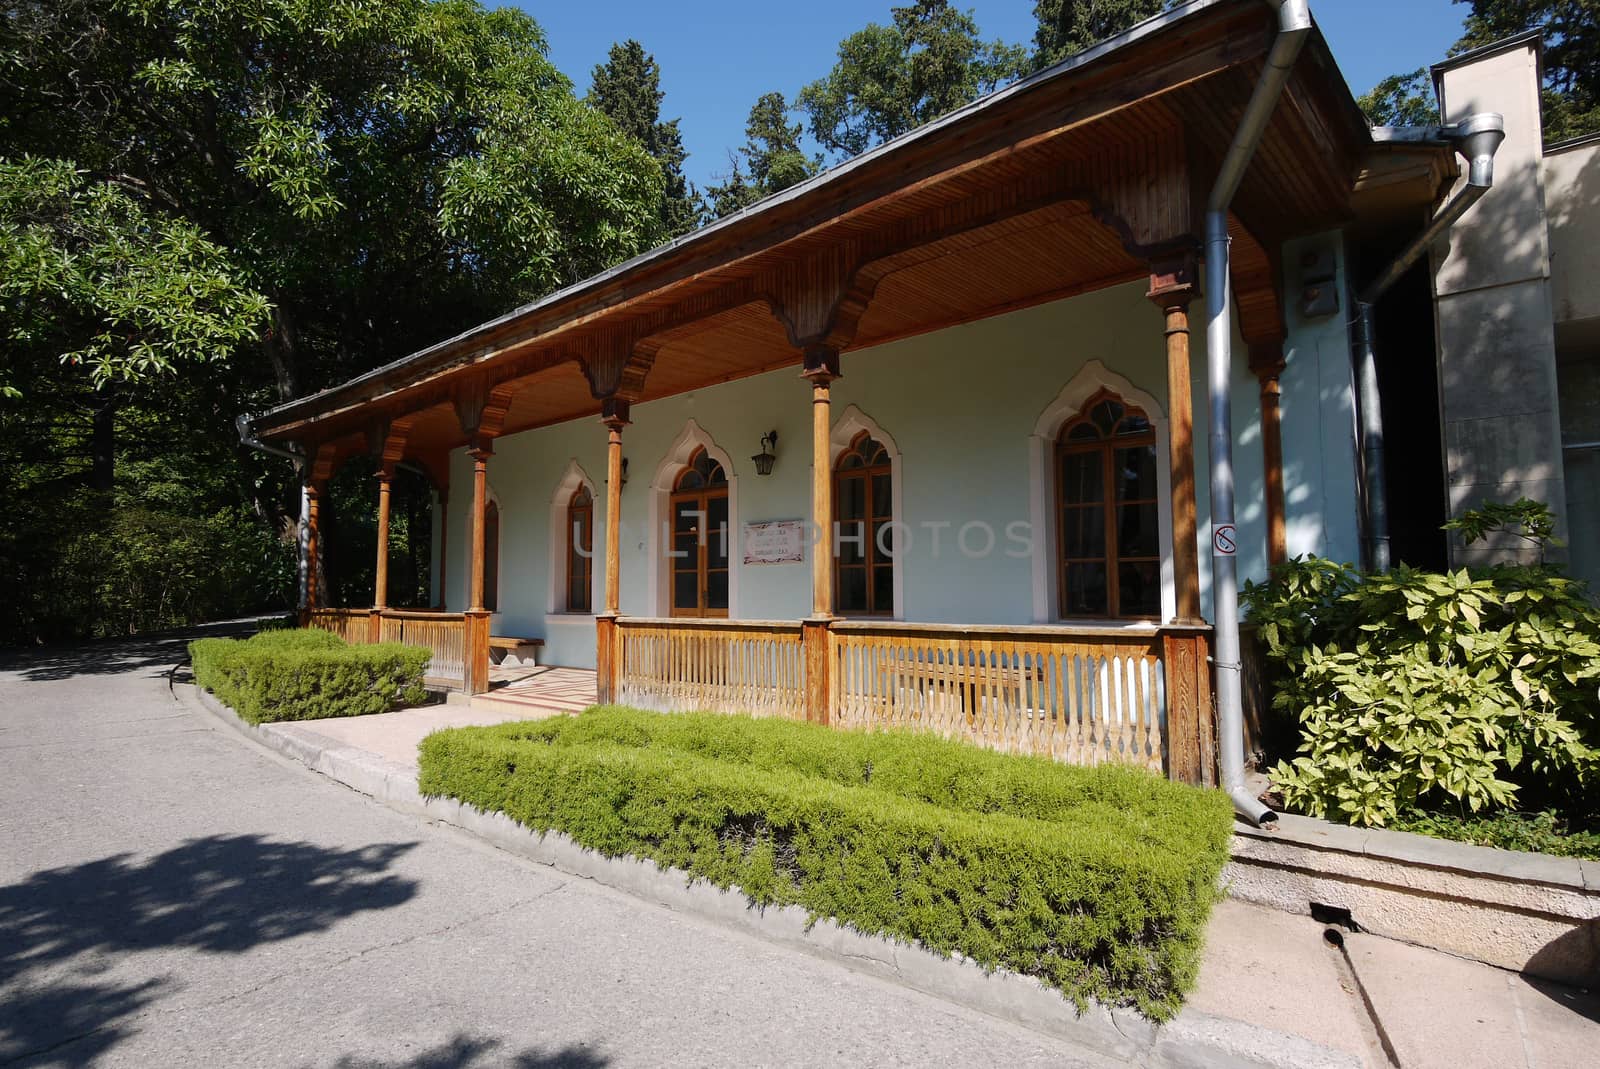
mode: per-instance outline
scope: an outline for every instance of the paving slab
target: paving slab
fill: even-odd
[[[315,742],[317,737],[375,754],[389,761],[415,769],[418,765],[418,746],[426,735],[444,728],[487,725],[533,718],[528,710],[487,708],[453,704],[437,704],[373,715],[273,724],[269,730],[290,738]]]
[[[1600,1014],[1595,999],[1583,992],[1548,983],[1537,986],[1514,973],[1436,951],[1365,934],[1351,934],[1346,939],[1350,962],[1403,1069],[1575,1069],[1600,1063]]]

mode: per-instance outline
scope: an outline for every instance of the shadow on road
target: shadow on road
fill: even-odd
[[[163,977],[126,985],[95,979],[141,951],[182,949],[227,954],[329,928],[350,915],[398,906],[416,895],[416,883],[388,871],[415,843],[379,844],[351,851],[242,835],[199,838],[144,861],[123,854],[71,867],[41,871],[0,890],[0,1065],[45,1055],[52,1064],[84,1066],[125,1036],[128,1023],[172,984]]]
[[[489,1066],[503,1066],[509,1069],[601,1069],[609,1063],[607,1058],[583,1047],[571,1046],[552,1052],[546,1052],[536,1048],[508,1056],[500,1052],[501,1040],[459,1035],[450,1041],[403,1061],[371,1060],[349,1055],[334,1063],[334,1069],[485,1069]]]
[[[187,659],[187,642],[198,637],[236,637],[254,633],[261,625],[261,619],[252,618],[145,636],[101,640],[74,645],[0,649],[0,673],[15,672],[28,681],[62,680],[76,676],[119,673],[151,669],[150,675],[162,675],[174,665]]]

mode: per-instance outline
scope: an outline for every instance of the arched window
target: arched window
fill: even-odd
[[[486,505],[484,525],[484,608],[491,612],[498,611],[498,575],[500,532],[500,511],[497,502],[491,501]]]
[[[1104,389],[1090,399],[1076,417],[1064,424],[1056,443],[1057,508],[1060,519],[1058,544],[1061,616],[1066,617],[1158,618],[1161,604],[1158,470],[1154,430],[1145,413]]]
[[[838,533],[838,550],[835,563],[837,611],[854,615],[892,615],[894,611],[894,566],[892,538],[885,535],[884,528],[893,518],[891,461],[886,448],[865,431],[858,433],[834,464],[834,510]]]
[[[729,515],[728,482],[725,470],[701,448],[697,448],[674,482],[670,503],[672,539],[669,551],[671,611],[673,616],[727,617],[729,606]]]
[[[567,506],[566,529],[566,612],[587,613],[592,611],[593,543],[593,498],[588,488],[581,485],[572,493]]]

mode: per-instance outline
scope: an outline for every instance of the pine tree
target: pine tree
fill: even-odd
[[[735,153],[730,153],[730,171],[722,183],[707,190],[708,211],[719,218],[809,178],[821,170],[821,157],[807,154],[801,146],[802,125],[788,123],[789,107],[783,94],[772,91],[759,98],[749,114],[746,127],[747,143]]]
[[[702,222],[698,199],[684,175],[682,166],[687,156],[682,144],[678,119],[663,121],[660,116],[664,94],[660,87],[660,66],[636,39],[611,46],[606,63],[594,67],[588,102],[611,119],[620,129],[641,143],[662,168],[665,184],[659,213],[663,238],[673,238],[694,229]]]
[[[1037,22],[1034,64],[1036,69],[1053,65],[1161,12],[1171,0],[1037,0],[1034,11]]]

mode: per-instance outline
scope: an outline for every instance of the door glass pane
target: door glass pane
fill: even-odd
[[[1061,458],[1062,500],[1067,503],[1100,502],[1104,498],[1102,461],[1103,453],[1099,451],[1064,453]]]
[[[724,496],[709,498],[706,502],[706,512],[707,516],[705,542],[707,546],[709,567],[725,567],[727,563],[731,533],[728,529],[729,507],[728,499]]]
[[[674,573],[673,586],[673,608],[680,610],[694,610],[698,608],[698,573],[694,571],[679,571]]]
[[[1067,564],[1066,569],[1066,615],[1107,615],[1109,610],[1108,606],[1107,575],[1104,562]]]
[[[872,476],[872,517],[886,519],[890,517],[892,508],[891,479],[890,474],[883,473]]]
[[[1155,503],[1119,506],[1117,511],[1118,555],[1122,557],[1155,557],[1159,555],[1158,507]]]
[[[839,479],[838,519],[858,519],[865,518],[866,509],[865,496],[865,479],[858,476],[852,476]]]
[[[1154,446],[1140,446],[1129,449],[1116,450],[1115,467],[1117,478],[1117,491],[1119,499],[1153,499],[1157,498],[1156,457]]]
[[[1119,616],[1159,616],[1160,610],[1159,565],[1154,562],[1124,562],[1119,567],[1119,593],[1120,599]]]
[[[727,610],[729,606],[729,573],[724,570],[715,570],[707,572],[707,609]]]
[[[841,521],[838,525],[838,558],[841,564],[858,564],[864,562],[866,551],[865,541],[867,537],[865,524],[859,520]]]
[[[862,612],[867,610],[867,570],[863,567],[841,568],[839,575],[839,600],[840,612]]]
[[[698,501],[692,499],[674,503],[674,518],[673,531],[679,532],[696,530],[700,522],[700,505]]]
[[[881,565],[872,569],[873,577],[873,601],[872,608],[874,612],[888,614],[893,612],[893,565]]]
[[[1105,556],[1105,518],[1103,506],[1068,508],[1064,512],[1062,528],[1062,543],[1065,557],[1070,559],[1083,558],[1096,558]]]

